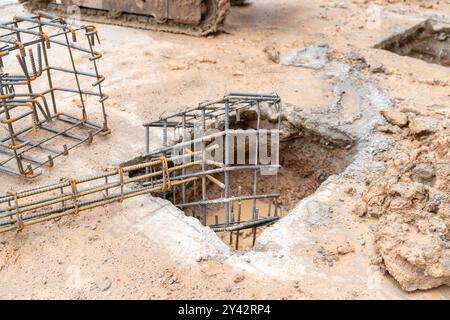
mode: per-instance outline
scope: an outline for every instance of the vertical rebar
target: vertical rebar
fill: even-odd
[[[206,194],[206,176],[204,173],[202,176],[202,219],[203,225],[207,226],[206,225],[206,206],[205,202],[207,197]],[[206,152],[205,145],[206,143],[203,139],[201,143],[202,159],[202,165],[201,165],[203,174],[206,170]],[[205,137],[206,133],[206,117],[205,110],[203,107],[202,112],[202,137]]]
[[[58,114],[57,106],[56,101],[53,85],[51,73],[50,68],[47,51],[44,35],[43,37],[43,30],[41,22],[39,25],[39,31],[41,35],[42,49],[47,77],[50,92],[53,108],[54,114]]]
[[[256,102],[257,120],[256,136],[255,157],[255,161],[254,165],[255,165],[253,180],[253,196],[256,196],[257,194],[258,171],[259,157],[260,130],[260,122],[261,118],[260,111],[260,106],[259,101]],[[253,199],[252,212],[252,219],[255,220],[256,214],[256,199],[257,198]]]
[[[184,145],[186,141],[186,116],[187,115],[183,114],[182,119],[182,135],[183,133],[182,140],[183,145],[182,149],[183,161],[186,162],[186,159],[184,158],[185,152],[186,147]],[[182,186],[182,202],[185,203],[186,203],[186,187],[184,183]],[[182,170],[182,174],[183,176],[186,174],[186,170],[184,167]]]
[[[176,207],[177,201],[177,186],[175,185],[172,190],[172,202]],[[177,137],[178,130],[178,126],[176,126],[173,131],[173,139],[174,143],[177,143],[179,137]],[[173,175],[176,180],[176,176],[178,175],[178,172],[174,170]]]
[[[253,228],[253,232],[252,247],[254,247],[255,246],[257,233],[257,228],[255,227]],[[259,210],[258,207],[255,211],[255,214],[254,221],[258,220],[259,214]]]
[[[6,101],[6,99],[1,99],[2,101],[4,111],[5,115],[5,119],[7,120],[7,125],[9,133],[9,139],[11,142],[12,149],[17,164],[18,170],[20,174],[24,174],[24,171],[22,162],[15,147],[16,146],[15,135],[14,129],[11,122],[10,121],[11,119],[8,107]],[[3,97],[5,95],[4,86],[1,77],[0,78],[0,93]]]
[[[242,202],[240,198],[241,196],[242,191],[241,190],[241,186],[239,186],[238,189],[238,199],[239,197],[238,204],[238,211],[237,218],[237,222],[239,225],[241,221],[242,203]],[[239,250],[239,242],[240,232],[238,229],[236,232],[235,250]]]
[[[231,222],[233,225],[235,221],[234,210],[234,205],[235,203],[234,196],[232,196],[231,205]],[[230,246],[232,245],[233,241],[233,231],[229,232],[229,242]]]
[[[64,187],[61,187],[60,190],[60,194],[63,195],[64,195]],[[62,202],[61,202],[63,210],[65,209],[65,202],[63,199]]]
[[[163,125],[163,146],[166,147],[167,147],[168,143],[168,129],[167,120],[164,120]]]
[[[281,126],[282,110],[282,106],[281,101],[280,101],[276,103],[276,107],[278,112],[278,121],[277,125],[278,135],[280,134]],[[280,172],[281,168],[277,167],[277,172],[275,178],[275,193],[279,195],[279,180]],[[277,150],[276,153],[276,161],[275,165],[279,166],[280,162],[280,140],[278,136]],[[275,200],[275,206],[274,217],[278,217],[279,200],[277,197]],[[273,151],[272,149],[271,152]]]
[[[166,147],[167,147],[168,143],[168,129],[167,122],[165,119],[163,127],[163,146]],[[168,193],[169,192],[165,191],[163,193],[163,197],[166,201],[168,198]],[[167,151],[166,153],[165,151],[163,156],[166,157],[167,155]]]
[[[103,122],[103,131],[108,131],[108,121],[105,106],[105,97],[102,89],[101,82],[97,82],[99,93],[101,97],[100,101],[102,106]],[[96,76],[97,76],[97,80],[100,80],[101,78],[99,73],[97,64],[96,59],[96,54],[93,47],[94,47],[94,38],[92,35],[92,40],[87,34],[87,38],[89,45],[91,53],[91,59],[93,63]],[[97,32],[96,29],[95,32]],[[98,33],[97,36],[98,38]]]
[[[149,154],[150,152],[150,128],[149,126],[145,126],[145,154]],[[150,168],[148,167],[145,168],[145,173],[148,174],[149,174]],[[148,177],[147,182],[149,182],[151,178],[149,178]]]
[[[145,150],[146,154],[149,154],[150,152],[150,128],[151,127],[147,126],[145,128]]]
[[[17,59],[27,80],[27,85],[28,91],[31,97],[35,96],[34,95],[33,90],[32,83],[28,69],[26,59],[20,55],[16,55]],[[32,101],[32,106],[36,123],[40,122],[38,113],[37,112],[36,107],[36,103]]]
[[[224,119],[225,141],[225,146],[224,150],[225,154],[225,166],[224,181],[225,187],[224,191],[225,205],[225,223],[228,227],[230,221],[229,220],[229,182],[229,173],[227,169],[229,165],[230,161],[230,151],[231,151],[229,127],[229,102],[227,98],[225,101]]]

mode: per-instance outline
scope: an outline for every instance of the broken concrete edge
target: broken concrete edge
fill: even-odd
[[[402,41],[406,37],[412,35],[422,28],[426,28],[436,33],[445,32],[450,32],[450,23],[444,20],[437,20],[438,16],[433,18],[429,18],[405,30],[399,30],[392,35],[373,46],[373,48],[378,49],[385,49],[386,46],[392,43],[398,43]]]
[[[170,201],[148,195],[147,197],[135,198],[123,203],[121,207],[121,213],[113,217],[114,221],[113,231],[120,235],[121,231],[125,228],[134,234],[138,235],[159,246],[173,259],[184,265],[194,265],[200,261],[212,259],[222,259],[230,255],[230,250],[227,245],[218,238],[212,229],[203,226],[199,220],[193,217],[186,216],[184,212],[175,207]],[[145,206],[145,211],[141,208]]]

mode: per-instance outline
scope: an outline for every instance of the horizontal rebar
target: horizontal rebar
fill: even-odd
[[[256,227],[265,226],[269,225],[279,220],[279,217],[268,217],[266,218],[252,221],[246,222],[235,223],[228,226],[221,224],[223,225],[214,225],[210,226],[211,229],[216,232],[230,232],[243,230],[252,228]]]

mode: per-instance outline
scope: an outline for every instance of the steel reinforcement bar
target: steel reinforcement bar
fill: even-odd
[[[171,182],[170,177],[173,172],[199,164],[199,162],[186,163],[170,167],[169,163],[175,159],[160,158],[159,159],[136,165],[118,168],[99,175],[81,178],[65,178],[61,182],[19,192],[9,192],[0,198],[0,233],[15,230],[20,230],[27,226],[72,214],[76,214],[96,207],[118,202],[122,202],[127,199],[146,194],[169,191],[175,186],[191,182],[200,178],[192,177]],[[130,177],[129,173],[146,168],[154,168],[151,173]],[[154,185],[147,187],[141,186],[137,183],[146,181],[151,178],[156,179]]]

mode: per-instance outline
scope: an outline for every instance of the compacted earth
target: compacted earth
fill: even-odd
[[[69,156],[56,162],[54,168],[44,169],[40,177],[32,181],[1,174],[0,193],[46,184],[67,176],[91,174],[136,158],[144,152],[144,122],[157,119],[163,112],[177,111],[205,100],[218,98],[229,92],[278,93],[283,100],[282,202],[285,214],[279,222],[259,232],[255,247],[234,251],[210,230],[162,199],[145,196],[13,232],[0,235],[0,299],[53,299],[208,299],[450,299],[450,83],[448,62],[450,10],[449,1],[279,0],[253,0],[246,6],[233,7],[222,32],[205,38],[130,29],[108,25],[98,25],[101,44],[97,49],[105,53],[99,67],[106,78],[104,90],[110,95],[107,106],[112,134],[95,139],[92,145],[81,146]],[[21,5],[9,0],[0,10],[1,18],[27,14]],[[151,133],[151,147],[161,146],[162,132],[155,128]],[[269,121],[274,115],[267,111],[264,115]]]

